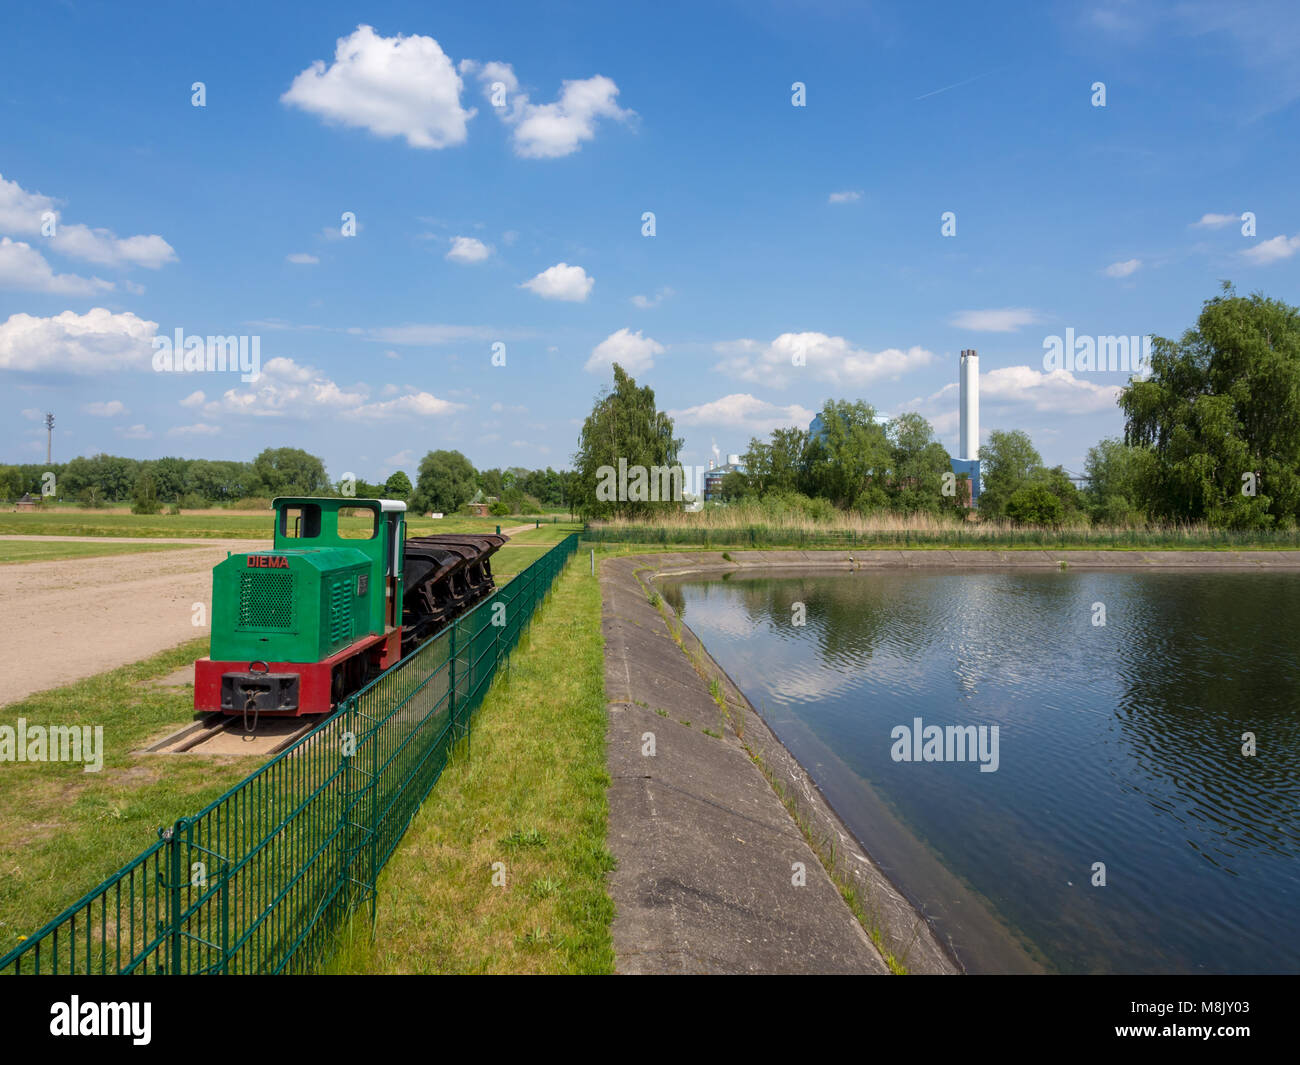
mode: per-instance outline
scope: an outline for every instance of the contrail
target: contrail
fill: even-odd
[[[930,97],[970,83],[1006,68],[995,68],[995,69],[967,79],[963,81],[944,87],[922,95],[915,98],[916,102]]]

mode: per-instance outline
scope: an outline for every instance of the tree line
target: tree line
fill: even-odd
[[[1125,420],[1124,436],[1104,439],[1088,450],[1081,488],[1061,466],[1047,467],[1029,436],[1021,430],[995,429],[981,448],[981,487],[977,517],[1048,526],[1077,523],[1160,525],[1195,523],[1245,530],[1291,529],[1300,524],[1300,309],[1259,294],[1243,297],[1227,282],[1221,294],[1205,302],[1196,324],[1177,340],[1153,337],[1150,370],[1123,386],[1117,401]],[[828,399],[821,410],[822,432],[786,427],[750,441],[739,470],[727,473],[719,486],[723,502],[751,501],[773,511],[795,509],[814,519],[839,511],[939,514],[962,509],[963,493],[951,471],[949,455],[921,414],[909,413],[884,421],[869,402]],[[677,466],[680,447],[671,418],[656,408],[653,393],[615,365],[613,387],[602,390],[583,428],[575,461],[573,508],[585,518],[643,518],[682,507],[680,502],[602,497],[600,472],[625,460],[629,466]]]
[[[551,469],[531,470],[520,467],[477,471],[460,452],[430,451],[421,462],[415,486],[405,471],[396,469],[383,483],[345,477],[331,481],[320,458],[298,448],[267,448],[250,462],[166,457],[149,461],[105,454],[74,458],[65,463],[0,465],[0,499],[13,501],[25,495],[74,502],[90,507],[129,503],[139,513],[156,513],[166,505],[190,509],[266,500],[278,496],[354,496],[358,498],[391,498],[408,502],[413,510],[454,512],[478,493],[500,500],[513,514],[534,505],[558,507],[566,503],[567,473]]]

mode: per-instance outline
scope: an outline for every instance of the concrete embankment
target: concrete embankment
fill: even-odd
[[[609,701],[610,845],[619,863],[609,885],[617,910],[613,933],[619,973],[889,972],[882,949],[911,973],[956,973],[959,967],[925,921],[857,845],[806,774],[690,632],[651,602],[638,570],[666,571],[707,561],[699,556],[681,554],[611,559],[601,562],[602,626],[606,647],[606,688]],[[880,946],[869,937],[809,841],[830,859],[840,884],[850,886]]]
[[[871,860],[809,777],[689,630],[664,606],[651,603],[652,579],[721,574],[740,580],[775,574],[892,568],[963,571],[1041,569],[1202,571],[1229,570],[1300,572],[1300,552],[1082,551],[737,551],[679,552],[606,559],[601,566],[606,683],[609,701],[610,845],[620,864],[609,885],[618,911],[613,930],[619,972],[886,972],[881,950],[865,935],[836,884],[851,886],[879,945],[912,973],[953,973],[961,969],[935,931]],[[1035,971],[1041,967],[988,920],[971,925],[998,963],[995,971]],[[804,867],[805,886],[794,886],[796,862]],[[832,868],[831,878],[809,840]],[[947,874],[931,869],[937,883]]]

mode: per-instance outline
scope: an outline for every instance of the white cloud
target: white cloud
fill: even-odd
[[[352,35],[338,39],[333,65],[317,60],[297,75],[281,101],[344,125],[364,128],[381,137],[403,136],[412,148],[438,149],[463,143],[467,137],[467,122],[477,112],[461,107],[462,80],[436,40],[423,35],[379,37],[369,25],[360,25]]]
[[[855,190],[845,190],[831,193],[828,198],[828,203],[835,204],[849,203],[859,201],[862,197],[862,192]]]
[[[765,435],[777,428],[793,426],[805,427],[812,421],[815,412],[798,405],[780,406],[760,399],[748,393],[736,393],[699,405],[669,412],[675,423],[697,426],[721,426],[742,430],[751,435]]]
[[[1140,268],[1142,264],[1141,260],[1137,259],[1131,259],[1126,261],[1121,261],[1113,263],[1106,267],[1104,271],[1107,276],[1118,278],[1122,278],[1130,276]]]
[[[201,390],[196,390],[179,402],[182,407],[193,408],[201,407],[205,400],[205,393]]]
[[[449,261],[467,264],[477,263],[485,260],[491,255],[491,249],[481,241],[475,238],[460,236],[452,237],[451,247],[445,257]]]
[[[157,330],[157,323],[141,319],[129,312],[115,314],[104,308],[95,308],[81,316],[69,310],[47,319],[22,313],[14,314],[0,326],[0,369],[91,374],[127,369],[146,369],[150,367],[153,350],[151,341]]]
[[[905,350],[893,348],[875,352],[853,347],[845,338],[816,332],[784,333],[766,346],[749,339],[714,344],[714,350],[725,357],[713,369],[741,379],[778,388],[802,374],[835,384],[863,384],[882,379],[894,379],[934,360],[932,352],[917,346]]]
[[[1237,216],[1230,214],[1222,214],[1206,213],[1196,222],[1190,225],[1195,228],[1219,228],[1228,225],[1237,221]]]
[[[42,237],[51,249],[61,254],[101,264],[114,266],[137,265],[155,269],[176,259],[174,249],[162,237],[155,235],[140,235],[119,239],[110,229],[92,228],[80,223],[64,223],[53,198],[24,190],[14,181],[6,181],[0,175],[0,230],[23,236]],[[45,215],[53,215],[55,224],[53,237],[43,238]]]
[[[395,415],[438,416],[464,409],[464,405],[440,399],[427,392],[413,392],[391,400],[370,403],[368,386],[360,385],[344,388],[313,367],[300,364],[289,358],[275,357],[263,364],[260,378],[243,389],[231,388],[217,400],[203,405],[204,414],[229,413],[260,417],[318,417],[323,414],[348,419],[380,419]]]
[[[675,294],[672,288],[665,286],[659,289],[652,298],[639,294],[632,296],[630,301],[640,309],[652,309],[661,304],[664,300]]]
[[[345,413],[345,417],[361,419],[382,419],[394,415],[410,415],[426,417],[434,417],[454,413],[465,409],[465,405],[446,400],[440,399],[425,391],[420,391],[391,400],[363,405]]]
[[[319,264],[320,261],[318,257],[307,253],[291,253],[286,257],[288,262],[301,265],[312,265]]]
[[[1003,309],[971,310],[959,312],[950,320],[953,326],[979,332],[1013,332],[1025,325],[1034,323],[1040,320],[1039,314],[1030,308],[1004,308]]]
[[[156,269],[177,259],[174,250],[166,240],[156,235],[142,235],[119,239],[111,231],[101,228],[92,229],[82,224],[58,225],[55,236],[50,239],[50,245],[57,252],[91,262],[112,266],[135,265]]]
[[[608,337],[595,347],[585,366],[588,371],[599,372],[616,362],[632,375],[653,368],[655,356],[663,353],[666,349],[653,339],[643,336],[641,331],[632,332],[626,328],[622,328]]]
[[[461,73],[476,73],[486,97],[492,102],[494,82],[505,88],[506,107],[492,107],[502,120],[513,127],[513,145],[516,155],[527,158],[556,158],[569,155],[578,150],[583,142],[593,140],[598,120],[605,117],[626,123],[634,118],[636,112],[620,108],[615,101],[620,91],[612,79],[599,75],[584,79],[563,81],[559,98],[554,103],[534,104],[527,93],[520,92],[518,80],[510,64],[498,62],[478,63],[466,59],[460,66]]]
[[[1015,366],[980,373],[980,398],[982,403],[1003,403],[1009,406],[1027,406],[1036,412],[1070,414],[1081,414],[1115,410],[1121,386],[1099,384],[1064,370],[1045,372],[1026,366]]]
[[[221,431],[219,426],[206,423],[198,423],[190,425],[173,427],[166,432],[168,436],[207,436],[218,435]]]
[[[582,267],[561,262],[545,270],[520,286],[528,289],[544,299],[578,302],[585,301],[594,284],[594,278],[589,277]]]
[[[112,283],[96,278],[87,279],[74,274],[56,274],[40,252],[23,242],[16,242],[4,236],[0,241],[0,288],[4,288],[72,296],[86,296],[111,290],[115,287]]]
[[[1300,234],[1289,238],[1282,235],[1263,241],[1241,253],[1243,257],[1258,265],[1264,265],[1290,258],[1300,249]]]
[[[117,400],[101,402],[92,402],[82,407],[86,414],[101,417],[111,417],[123,415],[129,412],[122,402]]]
[[[140,440],[150,439],[154,435],[142,424],[137,424],[124,429],[120,427],[116,428],[115,432],[121,437],[125,439]]]

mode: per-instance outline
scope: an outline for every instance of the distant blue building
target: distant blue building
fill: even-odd
[[[980,473],[980,459],[969,460],[956,458],[950,458],[950,463],[953,473],[959,477],[963,474],[968,475],[971,486],[971,506],[977,503],[981,492]]]

